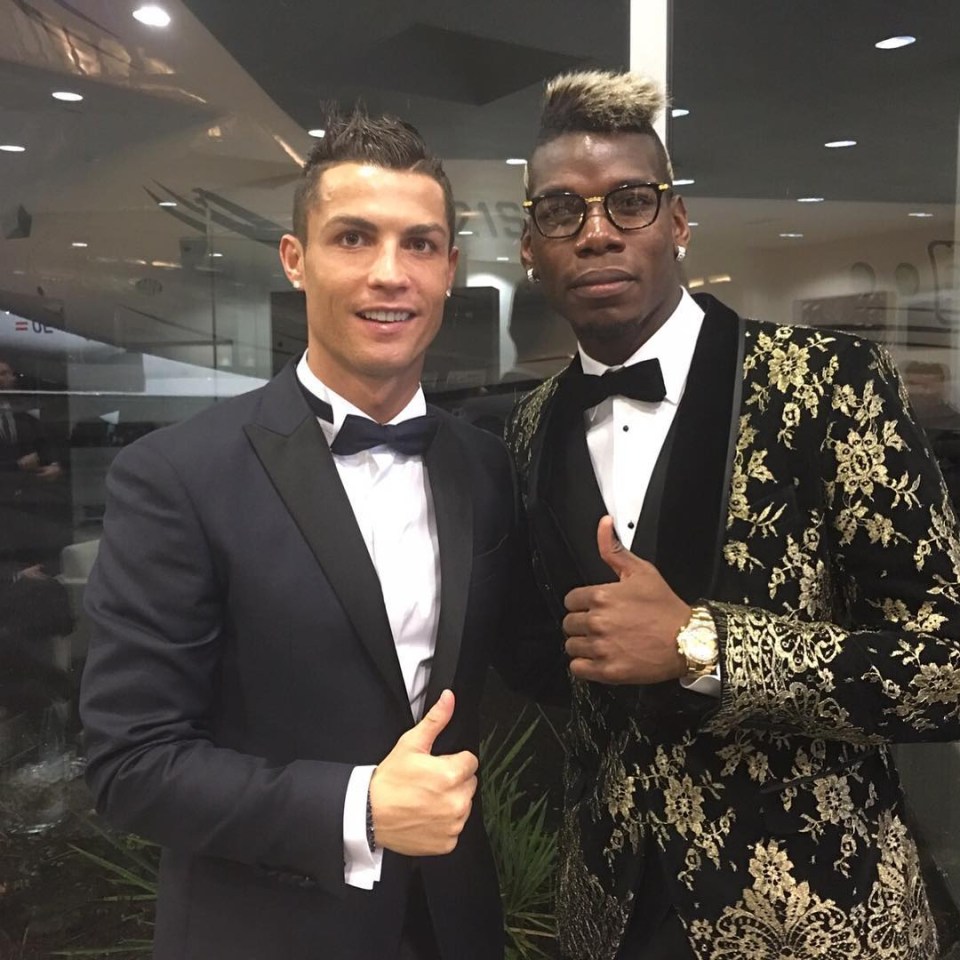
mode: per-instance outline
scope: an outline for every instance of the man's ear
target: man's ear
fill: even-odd
[[[452,290],[454,284],[457,265],[459,260],[459,249],[455,246],[451,246],[449,251],[448,268],[448,278],[447,287],[448,291]]]
[[[685,248],[689,246],[691,234],[684,202],[683,198],[679,196],[675,196],[671,202],[671,213],[674,243]]]
[[[532,240],[529,225],[526,221],[523,227],[520,243],[520,259],[522,267],[526,270],[534,267],[534,261],[532,249]]]
[[[283,234],[279,246],[279,255],[282,267],[288,279],[295,288],[300,289],[303,279],[303,272],[304,252],[300,240],[292,234]]]

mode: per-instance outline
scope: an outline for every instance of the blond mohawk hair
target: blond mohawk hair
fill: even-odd
[[[565,73],[549,81],[545,89],[538,140],[540,144],[567,132],[636,132],[649,133],[667,103],[663,88],[651,78],[628,72],[595,71]]]
[[[666,106],[667,99],[663,88],[651,78],[634,73],[592,70],[562,74],[549,81],[545,89],[536,146],[541,146],[567,133],[594,133],[605,134],[638,133],[648,136],[654,141],[662,168],[662,175],[672,182],[673,172],[671,160],[653,124]],[[530,190],[530,170],[528,165],[524,170],[524,188],[529,198]]]

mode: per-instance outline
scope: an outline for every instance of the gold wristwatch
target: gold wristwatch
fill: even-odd
[[[708,608],[702,605],[692,607],[691,615],[686,625],[681,628],[677,635],[677,646],[679,654],[687,662],[687,678],[697,678],[712,674],[716,668],[719,656],[719,647],[716,627]]]

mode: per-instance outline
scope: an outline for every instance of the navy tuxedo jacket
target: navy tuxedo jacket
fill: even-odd
[[[219,405],[188,421],[153,433],[120,452],[109,476],[104,536],[86,594],[86,607],[96,627],[81,691],[91,784],[102,812],[120,827],[150,837],[164,846],[155,939],[157,960],[306,960],[310,958],[383,958],[395,956],[412,870],[419,865],[443,958],[490,960],[502,957],[502,919],[494,866],[483,829],[479,797],[453,854],[416,860],[385,852],[381,880],[371,892],[344,885],[342,819],[345,788],[354,765],[379,763],[413,722],[378,581],[321,430],[301,394],[292,364],[265,387]],[[441,588],[438,636],[427,704],[448,686],[457,696],[454,718],[435,744],[436,754],[478,749],[478,703],[489,658],[520,671],[522,660],[502,624],[526,567],[510,462],[502,441],[435,409],[441,424],[425,460],[433,497],[441,559]]]

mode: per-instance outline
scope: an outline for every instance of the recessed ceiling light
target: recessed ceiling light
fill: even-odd
[[[506,164],[511,165],[524,165],[527,163],[526,159],[520,158],[509,158],[505,160]]]
[[[835,141],[830,141],[825,143],[824,146],[828,148],[845,148],[857,145],[857,140],[837,140]]]
[[[696,227],[700,225],[701,224],[697,221],[688,221],[688,226],[691,227]]]
[[[907,35],[901,36],[893,36],[880,41],[875,44],[876,48],[884,50],[896,49],[902,47],[915,43],[917,39],[913,36]]]
[[[509,262],[510,258],[511,257],[503,256],[499,256],[495,259],[499,262]]]
[[[173,208],[178,206],[177,201],[167,200],[162,200],[158,202],[158,207],[169,208]]]
[[[208,255],[212,258],[221,258],[225,255],[221,252],[213,252]]]
[[[676,186],[691,185],[695,183],[695,179],[691,178],[680,178],[673,180],[673,185]]]
[[[695,289],[703,286],[704,282],[703,278],[694,278],[689,281],[687,285],[689,289]]]
[[[708,283],[722,283],[731,282],[732,278],[729,274],[721,274],[719,275],[713,275],[708,277]]]
[[[132,14],[134,18],[145,25],[160,28],[167,27],[171,21],[171,17],[162,7],[152,4],[147,4],[136,9]]]
[[[78,102],[83,100],[85,98],[81,94],[69,91],[55,91],[50,95],[57,100],[67,102]]]
[[[81,241],[71,242],[71,246],[75,248],[87,248],[89,243]]]
[[[817,203],[825,201],[823,197],[800,197],[802,198],[797,198],[797,202],[806,203]]]
[[[313,137],[320,139],[325,137],[326,129],[319,128],[316,128],[308,130],[308,134]]]
[[[917,211],[915,212],[911,212],[907,215],[910,217],[917,218],[929,218],[933,217],[933,214],[928,212]]]
[[[474,235],[474,231],[466,230],[457,231],[459,236],[470,236]]]
[[[0,145],[0,151],[14,153],[19,153],[24,152],[26,148],[20,145],[14,145],[10,144],[8,145]]]
[[[805,234],[796,232],[783,232],[778,235],[782,238],[803,238]]]
[[[686,116],[690,114],[690,110],[686,108],[674,107],[671,111],[671,118],[677,118]]]

